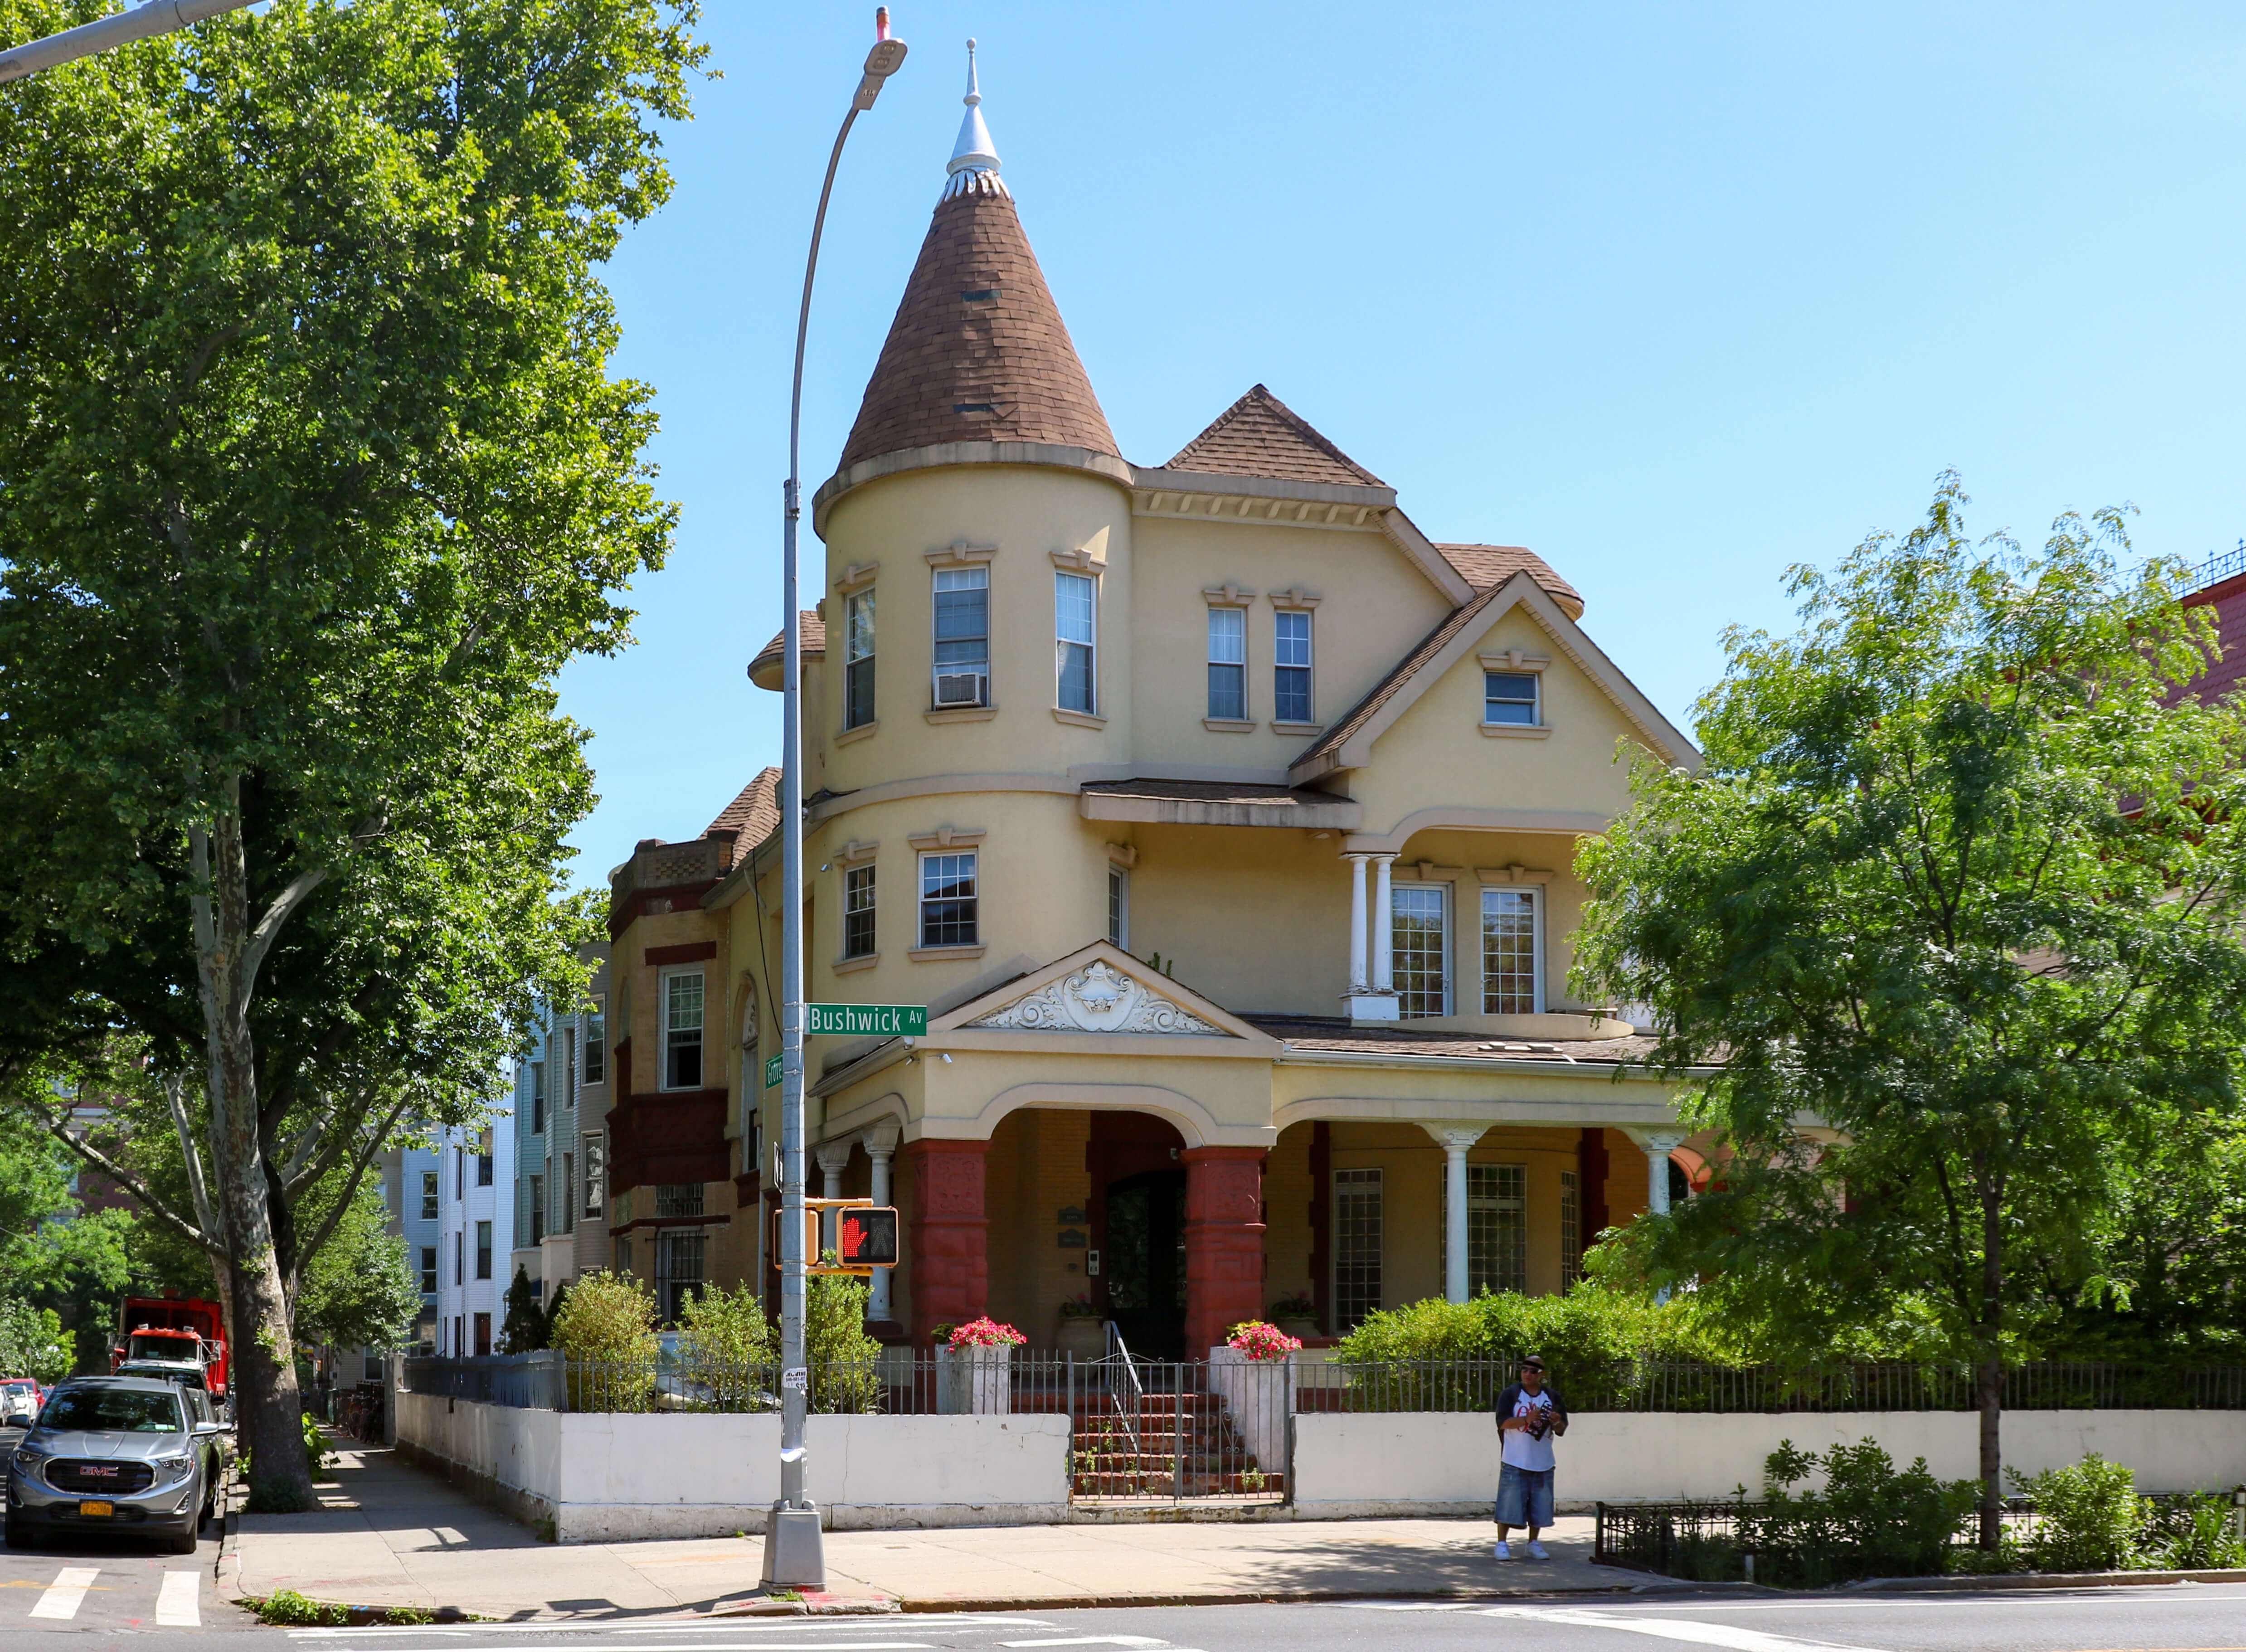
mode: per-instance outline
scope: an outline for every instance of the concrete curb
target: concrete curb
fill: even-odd
[[[242,1563],[240,1550],[238,1485],[230,1465],[225,1493],[220,1548],[214,1562],[214,1590],[221,1601],[241,1608],[245,1601],[240,1585]]]
[[[2233,1568],[2190,1571],[2133,1571],[2074,1574],[1999,1574],[1984,1575],[1862,1580],[1815,1593],[1968,1593],[1978,1590],[2059,1590],[2084,1588],[2246,1582],[2246,1569]]]

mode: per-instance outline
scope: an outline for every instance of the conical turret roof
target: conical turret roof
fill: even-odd
[[[1120,458],[1118,447],[1004,187],[971,78],[968,108],[947,189],[940,201],[841,456],[841,469],[882,454],[952,442],[1019,441],[1072,445]]]

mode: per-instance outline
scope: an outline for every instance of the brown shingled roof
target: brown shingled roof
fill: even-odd
[[[763,769],[704,830],[704,836],[727,830],[736,833],[734,858],[738,861],[779,826],[780,817],[778,799],[782,771],[775,765]]]
[[[1356,486],[1386,486],[1352,459],[1258,383],[1168,461],[1167,469]]]
[[[1535,581],[1572,619],[1581,619],[1584,605],[1579,594],[1540,558],[1525,547],[1482,544],[1438,544],[1435,549],[1478,591],[1501,585],[1514,574],[1526,568]]]
[[[1500,588],[1494,587],[1480,592],[1473,600],[1453,611],[1339,721],[1331,725],[1293,760],[1293,767],[1337,750],[1368,723],[1379,709],[1496,597]]]
[[[780,669],[784,653],[785,632],[778,633],[755,655],[748,667],[748,675],[758,686],[775,691],[781,690]],[[804,659],[824,658],[825,625],[814,609],[800,610],[800,650]]]
[[[960,441],[1024,441],[1079,446],[1120,458],[1117,445],[1019,221],[1015,204],[992,173],[963,173],[939,203],[841,456],[841,469],[887,452]]]

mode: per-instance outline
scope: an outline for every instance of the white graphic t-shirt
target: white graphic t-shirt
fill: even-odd
[[[1555,1458],[1550,1425],[1553,1420],[1551,1398],[1548,1391],[1530,1395],[1524,1389],[1516,1391],[1511,1414],[1516,1419],[1529,1419],[1541,1427],[1507,1429],[1502,1435],[1502,1461],[1510,1465],[1534,1472],[1551,1471],[1555,1467]]]

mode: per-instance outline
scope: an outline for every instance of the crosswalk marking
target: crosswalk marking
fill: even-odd
[[[1110,1646],[1126,1649],[1151,1649],[1167,1648],[1170,1643],[1159,1639],[1136,1635],[1086,1635],[1004,1641],[998,1643],[1004,1648],[1016,1649],[1076,1646]]]
[[[52,1584],[44,1590],[28,1615],[32,1617],[66,1620],[73,1618],[79,1610],[87,1592],[99,1574],[99,1567],[66,1567],[60,1572]]]
[[[170,1570],[164,1573],[155,1612],[155,1622],[160,1626],[180,1627],[200,1627],[199,1600],[201,1573],[188,1570]]]
[[[1804,1652],[1804,1649],[1815,1649],[1817,1652],[1866,1652],[1842,1643],[1784,1637],[1743,1628],[1703,1621],[1681,1621],[1646,1617],[1625,1617],[1588,1609],[1504,1607],[1479,1609],[1475,1615],[1531,1620],[1582,1627],[1607,1628],[1726,1649],[1732,1652]]]

